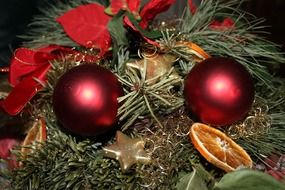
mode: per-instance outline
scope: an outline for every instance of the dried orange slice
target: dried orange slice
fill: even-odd
[[[252,161],[250,157],[244,149],[237,144],[230,138],[225,134],[217,129],[201,123],[194,123],[190,130],[190,137],[192,142],[195,147],[206,160],[214,165],[219,168],[227,172],[233,171],[240,168],[252,168]]]
[[[21,151],[23,155],[25,155],[30,152],[31,152],[32,149],[26,147],[26,146],[31,145],[32,145],[32,143],[36,141],[41,142],[45,141],[47,137],[46,128],[45,120],[42,118],[41,118],[37,120],[33,123],[33,125],[29,130],[22,144],[22,146]]]

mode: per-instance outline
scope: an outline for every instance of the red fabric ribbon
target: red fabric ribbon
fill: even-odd
[[[65,52],[67,49],[60,46],[55,45],[51,45],[46,47],[35,50],[31,50],[26,48],[20,48],[16,50],[10,64],[9,83],[14,87],[6,99],[0,102],[2,107],[5,111],[11,115],[17,115],[23,108],[39,90],[41,90],[46,83],[47,80],[46,75],[51,66],[49,62],[54,59],[58,56],[56,52],[64,50]]]

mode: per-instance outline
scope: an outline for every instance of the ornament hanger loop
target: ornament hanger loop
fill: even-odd
[[[141,58],[148,59],[157,57],[159,53],[158,52],[157,46],[156,48],[155,46],[153,50],[153,47],[152,49],[145,47],[143,48],[139,48],[138,51],[138,56]]]
[[[174,132],[176,136],[182,137],[189,136],[190,132],[190,131],[189,129],[186,133],[179,129],[179,128],[178,126]]]
[[[267,114],[269,108],[268,105],[264,105],[260,106],[258,105],[254,105],[252,111],[251,111],[249,116],[246,117],[242,123],[229,126],[228,130],[226,130],[229,135],[234,139],[238,139],[244,137],[246,138],[253,137],[257,136],[259,134],[266,133],[269,129],[271,127],[271,123],[270,118]],[[257,104],[256,100],[254,104]]]

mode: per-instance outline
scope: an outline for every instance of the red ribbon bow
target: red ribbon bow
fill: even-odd
[[[58,57],[58,51],[67,51],[67,49],[60,46],[55,45],[51,45],[46,47],[35,50],[31,50],[26,48],[20,48],[16,50],[14,56],[11,61],[10,65],[9,82],[14,88],[7,97],[6,99],[0,102],[2,107],[5,111],[11,115],[17,115],[32,98],[37,92],[43,88],[47,81],[46,74],[52,65],[48,62]]]

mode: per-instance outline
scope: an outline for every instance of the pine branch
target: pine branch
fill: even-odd
[[[133,131],[134,136],[140,136],[147,142],[146,149],[152,156],[152,161],[150,165],[145,165],[137,164],[126,174],[122,173],[116,160],[103,157],[102,148],[103,144],[90,139],[81,140],[61,132],[55,121],[47,121],[48,131],[48,141],[42,144],[41,149],[36,149],[37,146],[31,146],[33,152],[27,155],[23,158],[20,152],[18,152],[19,161],[22,162],[22,167],[14,171],[11,176],[12,189],[16,190],[25,189],[34,190],[47,189],[146,189],[171,189],[175,186],[179,170],[187,172],[191,171],[191,163],[197,163],[198,158],[196,152],[188,141],[187,135],[188,127],[192,124],[192,120],[187,117],[184,112],[178,111],[171,115],[167,119],[163,121],[164,129],[153,125],[148,130],[143,123],[137,123],[136,130]],[[112,138],[107,144],[113,142]]]
[[[144,78],[144,73],[140,73],[131,68],[127,68],[123,76],[118,76],[119,79],[124,86],[125,92],[126,95],[118,99],[124,104],[119,108],[118,115],[120,121],[124,122],[122,129],[123,131],[129,128],[134,122],[137,118],[146,117],[152,116],[159,124],[160,122],[155,113],[162,114],[167,114],[183,105],[184,101],[180,94],[176,92],[173,88],[178,85],[182,82],[180,78],[173,78],[169,77],[172,71],[162,77],[160,81],[151,85]]]

